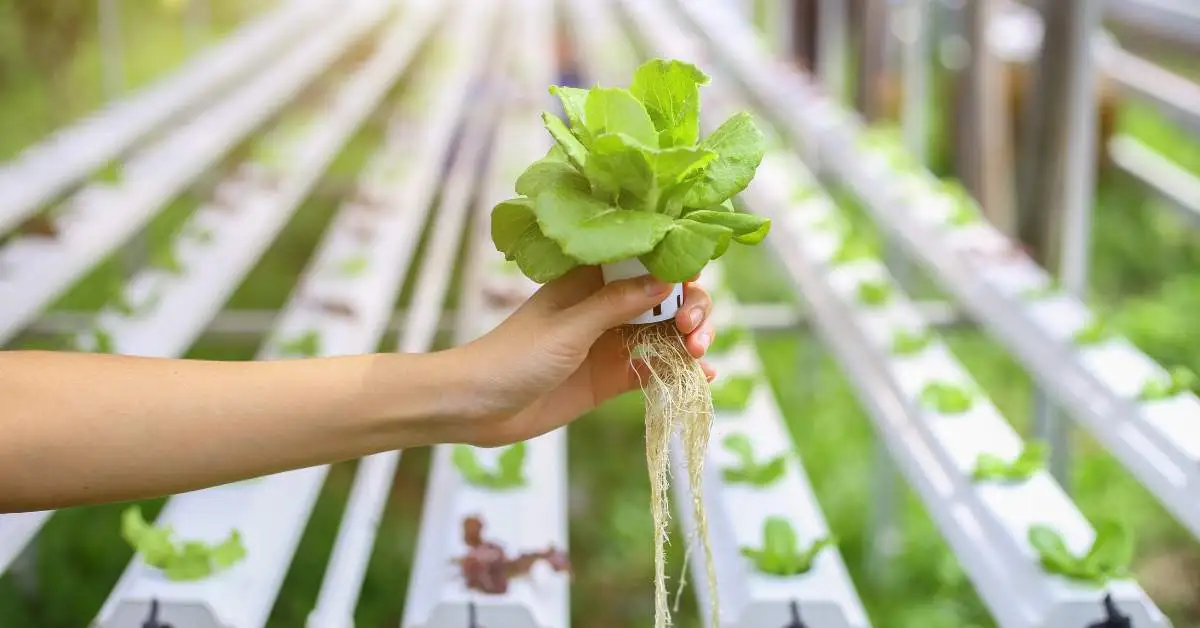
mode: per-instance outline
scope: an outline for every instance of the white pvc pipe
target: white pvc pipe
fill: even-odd
[[[628,321],[628,324],[648,324],[672,319],[682,306],[683,298],[683,286],[680,282],[673,286],[671,294],[657,306]],[[605,284],[620,280],[645,276],[651,274],[637,257],[613,263],[605,264],[601,266],[602,273]]]

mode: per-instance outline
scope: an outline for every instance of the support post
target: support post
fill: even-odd
[[[98,18],[99,36],[101,47],[101,57],[103,88],[106,99],[110,101],[120,96],[124,89],[123,59],[120,26],[120,17],[119,0],[98,0]]]
[[[208,0],[187,0],[184,17],[187,45],[193,52],[202,49],[207,43],[210,35],[211,21],[211,8]]]
[[[1017,236],[1017,222],[1012,195],[1014,186],[1010,121],[1007,88],[1004,63],[996,57],[989,42],[989,32],[998,8],[996,0],[979,0],[972,3],[969,12],[976,45],[972,46],[970,79],[972,115],[971,119],[979,122],[973,125],[975,136],[971,144],[975,156],[973,162],[976,167],[977,197],[989,221],[1003,233],[1011,237]]]
[[[1024,164],[1028,197],[1019,227],[1024,240],[1032,245],[1037,259],[1048,268],[1057,268],[1063,287],[1078,298],[1086,298],[1091,237],[1091,219],[1096,161],[1096,79],[1093,40],[1099,25],[1101,5],[1089,0],[1062,0],[1046,4],[1042,55],[1036,88],[1031,96],[1028,125],[1029,156],[1038,161],[1034,164]],[[1068,491],[1070,476],[1069,426],[1041,389],[1035,397],[1034,434],[1050,445],[1050,472]]]
[[[818,18],[817,31],[818,49],[817,54],[818,74],[836,103],[844,103],[848,96],[846,79],[847,71],[846,57],[847,39],[847,0],[815,0],[819,2],[817,9]]]

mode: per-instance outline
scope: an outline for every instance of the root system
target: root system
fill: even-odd
[[[669,449],[672,437],[678,436],[691,489],[692,505],[696,526],[694,535],[689,535],[685,556],[690,555],[694,542],[699,540],[704,553],[713,628],[719,628],[714,566],[703,505],[702,474],[713,418],[713,408],[707,380],[699,364],[688,352],[673,320],[627,327],[626,340],[632,358],[643,363],[641,385],[645,396],[646,456],[651,488],[651,504],[655,543],[655,628],[665,628],[671,624],[671,612],[667,602],[665,546],[668,540],[670,512],[667,492],[670,481]]]

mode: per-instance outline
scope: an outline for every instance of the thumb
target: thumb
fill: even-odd
[[[650,275],[617,281],[605,285],[599,290],[564,312],[564,322],[575,331],[593,338],[597,338],[606,331],[619,326],[657,305],[670,294],[673,286]]]

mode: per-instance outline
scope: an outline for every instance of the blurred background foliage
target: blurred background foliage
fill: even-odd
[[[875,625],[881,628],[966,628],[993,624],[918,500],[900,482],[904,544],[881,578],[869,578],[864,568],[872,488],[873,429],[835,363],[808,332],[759,334],[757,343],[801,456]],[[631,396],[614,401],[573,426],[569,432],[571,553],[578,570],[572,592],[573,625],[579,628],[630,628],[647,625],[652,615],[648,483],[642,464],[640,400]],[[1159,362],[1200,366],[1200,239],[1138,184],[1114,172],[1103,171],[1097,187],[1092,282],[1094,305],[1111,313],[1121,330]],[[8,159],[45,134],[103,104],[95,1],[82,0],[0,0],[0,159]],[[132,554],[117,532],[121,504],[68,510],[55,515],[39,538],[29,570],[0,577],[0,626],[7,628],[79,628],[91,621]],[[1178,626],[1200,626],[1200,547],[1107,453],[1076,429],[1073,475],[1075,499],[1088,517],[1117,514],[1127,517],[1139,535],[1137,577]],[[348,145],[315,192],[229,303],[229,308],[276,308],[281,306],[337,203],[337,192],[378,142],[379,128],[369,122]],[[425,487],[428,451],[405,451],[355,620],[363,627],[396,626],[400,619]],[[186,58],[198,41],[184,33],[181,5],[145,0],[116,0],[120,5],[125,85],[131,90],[165,74]],[[309,524],[269,623],[274,628],[301,627],[317,592],[353,475],[354,463],[335,466]],[[957,355],[1019,429],[1025,429],[1033,406],[1030,379],[996,342],[966,326],[946,332]],[[1117,126],[1200,174],[1200,144],[1145,104],[1119,102]],[[788,282],[768,262],[769,251],[737,249],[727,257],[737,296],[754,301],[794,301]],[[206,42],[214,41],[270,5],[268,0],[208,0]],[[92,310],[103,304],[119,268],[115,261],[99,268],[58,303],[58,309]],[[148,229],[152,242],[164,242],[206,192],[202,184],[170,206]],[[251,340],[223,339],[202,340],[189,355],[209,359],[251,359],[257,345]],[[945,168],[945,127],[931,128],[936,166]],[[696,611],[685,602],[678,625],[698,626]],[[834,190],[864,230],[870,230],[849,198]],[[146,516],[155,516],[163,500],[144,502]],[[43,339],[25,338],[17,346],[54,346]],[[945,122],[944,112],[933,102],[933,119]],[[682,540],[673,543],[676,570]],[[395,339],[387,337],[379,348],[390,351]]]

